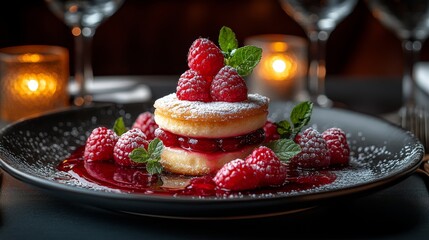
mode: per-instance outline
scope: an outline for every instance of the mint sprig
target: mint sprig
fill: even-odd
[[[307,125],[311,119],[311,116],[313,108],[313,103],[309,101],[305,101],[296,105],[292,110],[290,114],[290,122],[287,120],[283,120],[276,123],[278,132],[281,138],[287,138],[292,139],[301,131],[303,127]]]
[[[260,61],[262,56],[262,49],[258,47],[249,45],[248,46],[238,47],[238,41],[235,34],[229,27],[223,26],[220,31],[219,36],[219,45],[222,51],[225,58],[225,64],[232,67],[236,69],[239,75],[244,76],[242,77],[249,75]]]
[[[137,148],[132,151],[129,156],[132,161],[139,163],[146,163],[146,170],[151,174],[159,174],[162,172],[163,168],[160,162],[161,158],[161,153],[164,146],[161,140],[157,138],[155,138],[149,143],[147,151],[145,148]]]
[[[279,159],[286,162],[296,155],[301,152],[300,146],[293,140],[297,134],[301,131],[304,126],[308,124],[311,118],[313,107],[313,103],[309,101],[304,101],[294,106],[289,116],[289,120],[285,119],[276,123],[277,127],[277,131],[280,135],[280,139],[267,143],[267,147],[273,150],[275,154],[279,157]]]
[[[120,136],[128,130],[125,125],[123,118],[124,117],[120,117],[116,119],[114,123],[113,128],[114,132],[119,136]]]

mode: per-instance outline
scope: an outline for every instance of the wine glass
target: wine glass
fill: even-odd
[[[352,12],[358,0],[279,0],[285,12],[295,20],[305,31],[310,41],[310,64],[308,74],[308,87],[311,100],[318,106],[329,107],[333,105],[333,103],[325,94],[325,86],[326,68],[325,61],[326,43],[332,31],[336,28],[337,24]]]
[[[125,0],[45,0],[45,1],[52,12],[65,22],[66,25],[70,28],[75,40],[75,70],[74,75],[75,81],[78,87],[78,91],[74,99],[74,104],[80,106],[92,103],[92,96],[88,90],[88,86],[93,80],[93,76],[91,58],[91,45],[96,29],[101,23],[114,14],[123,3]]]
[[[416,106],[416,82],[414,72],[414,66],[419,57],[423,43],[428,38],[429,32],[429,0],[371,0],[366,2],[374,17],[380,21],[384,26],[393,31],[402,43],[402,49],[404,56],[404,65],[402,82],[403,92],[403,99],[400,111],[401,114],[407,107],[411,108]]]

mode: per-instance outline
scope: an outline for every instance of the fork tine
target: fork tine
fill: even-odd
[[[428,153],[429,151],[429,112],[427,108],[422,106],[421,107],[415,106],[417,107],[403,107],[400,111],[400,123],[403,128],[408,130],[414,134],[418,138],[425,148],[425,152]]]
[[[400,125],[405,129],[410,129],[409,122],[410,122],[409,119],[408,108],[404,107],[402,107],[399,111],[400,121]]]
[[[416,114],[417,116],[416,121],[418,129],[416,129],[416,132],[417,136],[423,145],[424,145],[426,153],[429,150],[427,146],[428,140],[427,141],[428,135],[428,127],[427,129],[429,118],[428,113],[425,107],[419,107],[417,108],[416,109],[417,113]]]
[[[401,127],[410,131],[419,139],[423,146],[426,154],[424,158],[420,167],[416,171],[429,177],[429,145],[428,147],[429,141],[429,109],[424,106],[420,107],[416,106],[414,107],[405,107],[401,108],[399,113],[400,117],[400,123]]]
[[[423,141],[423,144],[425,148],[425,149],[426,154],[429,150],[428,148],[429,138],[429,127],[428,129],[429,121],[429,113],[427,109],[426,110],[426,106],[423,111],[424,116],[423,117],[423,133],[422,137]]]
[[[420,141],[422,141],[422,136],[424,136],[422,131],[423,127],[422,124],[424,119],[423,118],[423,113],[420,108],[417,107],[414,109],[415,113],[415,122],[416,128],[415,130],[416,134]]]

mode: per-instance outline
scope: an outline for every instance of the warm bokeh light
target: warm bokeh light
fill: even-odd
[[[278,34],[267,34],[263,35],[258,35],[250,37],[245,40],[245,45],[253,45],[262,49],[262,57],[259,63],[248,78],[249,86],[249,91],[263,94],[273,100],[301,100],[306,99],[305,85],[307,68],[307,42],[305,38],[295,36]]]
[[[41,61],[42,56],[38,54],[33,53],[29,53],[27,54],[22,54],[24,55],[20,56],[19,61],[26,63],[33,63]]]
[[[271,44],[271,51],[274,52],[283,52],[287,51],[288,47],[287,43],[283,42],[274,42],[272,43]]]
[[[81,34],[81,29],[78,27],[73,27],[71,31],[73,36],[80,36]]]
[[[0,119],[7,121],[14,121],[21,118],[35,114],[39,114],[60,107],[67,106],[69,98],[67,90],[69,77],[68,63],[68,52],[65,48],[53,46],[33,45],[28,46],[20,46],[1,49],[0,60],[0,96]]]
[[[294,57],[288,55],[284,53],[272,53],[274,54],[269,54],[263,57],[261,61],[262,63],[262,67],[260,71],[261,76],[268,80],[281,81],[286,81],[292,78],[296,75],[297,69],[297,63]]]
[[[24,99],[30,100],[35,99],[41,97],[39,96],[47,97],[47,99],[55,94],[57,87],[57,82],[54,75],[41,73],[37,74],[31,73],[24,73],[19,75],[15,82],[14,87],[14,93]]]
[[[37,80],[31,79],[30,79],[27,84],[28,85],[28,89],[33,92],[37,91],[38,87],[39,89],[39,84]]]
[[[272,65],[274,71],[278,73],[284,72],[286,68],[286,64],[283,60],[277,59],[276,61],[275,59]]]
[[[76,13],[78,10],[78,5],[71,5],[69,8],[69,12],[72,13]]]

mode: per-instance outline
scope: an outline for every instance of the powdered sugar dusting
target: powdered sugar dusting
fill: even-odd
[[[392,152],[383,142],[378,145],[366,144],[365,134],[359,132],[358,136],[349,133],[348,139],[355,143],[351,145],[351,157],[349,166],[343,168],[331,169],[327,171],[331,174],[335,174],[336,178],[332,183],[313,187],[308,189],[287,191],[283,192],[274,189],[270,192],[251,194],[244,194],[239,192],[222,196],[217,196],[217,199],[251,198],[260,199],[295,196],[301,196],[331,192],[340,194],[342,190],[348,190],[361,187],[370,184],[382,181],[397,174],[401,174],[408,165],[413,164],[409,157],[417,155],[422,152],[422,146],[418,143],[414,143],[410,145],[406,145],[398,151]]]
[[[177,99],[175,92],[154,101],[154,107],[163,111],[168,112],[169,117],[190,120],[190,119],[213,118],[220,118],[224,120],[247,116],[253,114],[267,111],[269,100],[267,97],[257,94],[248,94],[248,101],[238,102],[216,102],[218,101],[210,102],[186,101]]]

